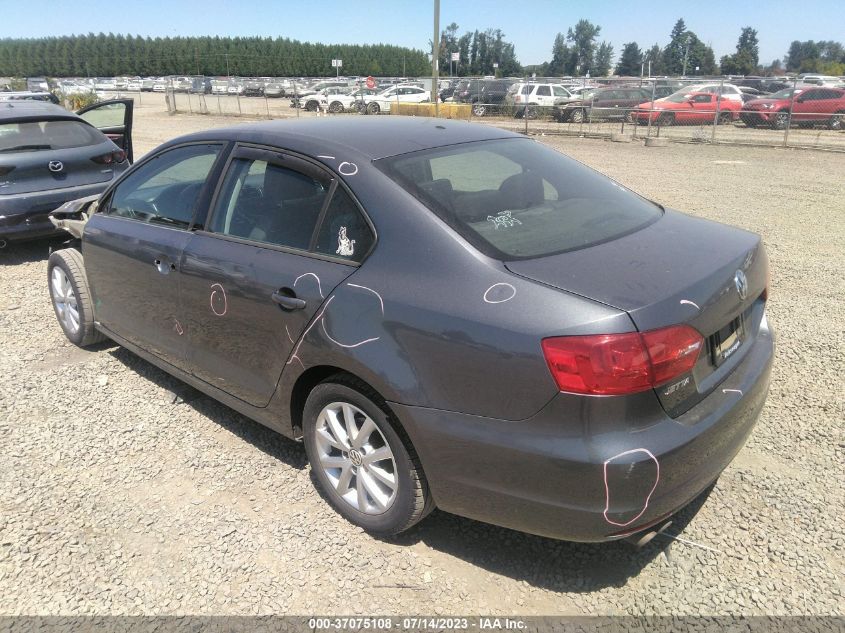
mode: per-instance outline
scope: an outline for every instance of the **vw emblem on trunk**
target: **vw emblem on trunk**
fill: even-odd
[[[745,300],[747,296],[748,288],[748,284],[746,276],[742,270],[737,270],[735,274],[734,280],[736,288],[738,292],[740,299]]]
[[[57,160],[48,162],[48,167],[50,171],[55,173],[60,172],[64,169],[64,164],[60,161]]]

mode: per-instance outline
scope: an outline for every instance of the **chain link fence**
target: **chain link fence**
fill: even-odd
[[[431,101],[431,78],[380,78],[368,87],[366,79],[320,78],[228,78],[193,76],[177,76],[128,83],[124,88],[97,92],[102,96],[134,97],[140,106],[164,105],[169,112],[271,119],[346,114],[437,116],[499,126],[529,134],[552,134],[613,139],[619,141],[645,140],[648,144],[675,142],[845,149],[845,86],[814,85],[796,78],[740,79],[720,78],[502,78],[476,77],[439,80],[437,106]]]

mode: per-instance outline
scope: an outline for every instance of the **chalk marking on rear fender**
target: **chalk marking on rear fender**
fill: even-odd
[[[636,448],[621,453],[606,460],[603,465],[603,472],[606,495],[606,505],[603,514],[606,521],[610,524],[620,527],[626,527],[639,519],[646,511],[652,495],[656,489],[659,482],[660,474],[659,460],[647,449],[643,448]],[[646,498],[642,509],[637,515],[627,522],[623,523],[619,523],[612,520],[608,517],[610,502],[610,496],[607,472],[607,467],[610,462],[618,458],[640,452],[645,453],[655,464],[657,470],[654,484]]]
[[[681,300],[678,302],[682,305],[686,305],[684,304],[690,305],[694,307],[698,310],[700,311],[700,308],[696,303],[689,300]]]

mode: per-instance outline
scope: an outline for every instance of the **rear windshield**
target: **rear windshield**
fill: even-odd
[[[527,259],[585,247],[617,238],[643,227],[660,217],[663,209],[582,164],[533,140],[519,138],[468,143],[411,153],[376,161],[376,165],[414,195],[483,253],[501,260]]]
[[[95,145],[103,142],[105,137],[98,130],[82,122],[70,120],[55,120],[51,121],[35,121],[4,123],[0,123],[0,152],[8,153],[22,151],[56,150]]]

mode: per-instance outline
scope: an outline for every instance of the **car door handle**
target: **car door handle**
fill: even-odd
[[[165,258],[155,258],[153,262],[159,273],[166,275],[171,272],[176,270],[176,264],[172,262]]]
[[[288,296],[277,291],[272,293],[271,299],[284,309],[289,310],[298,310],[306,308],[306,301],[295,296]]]

